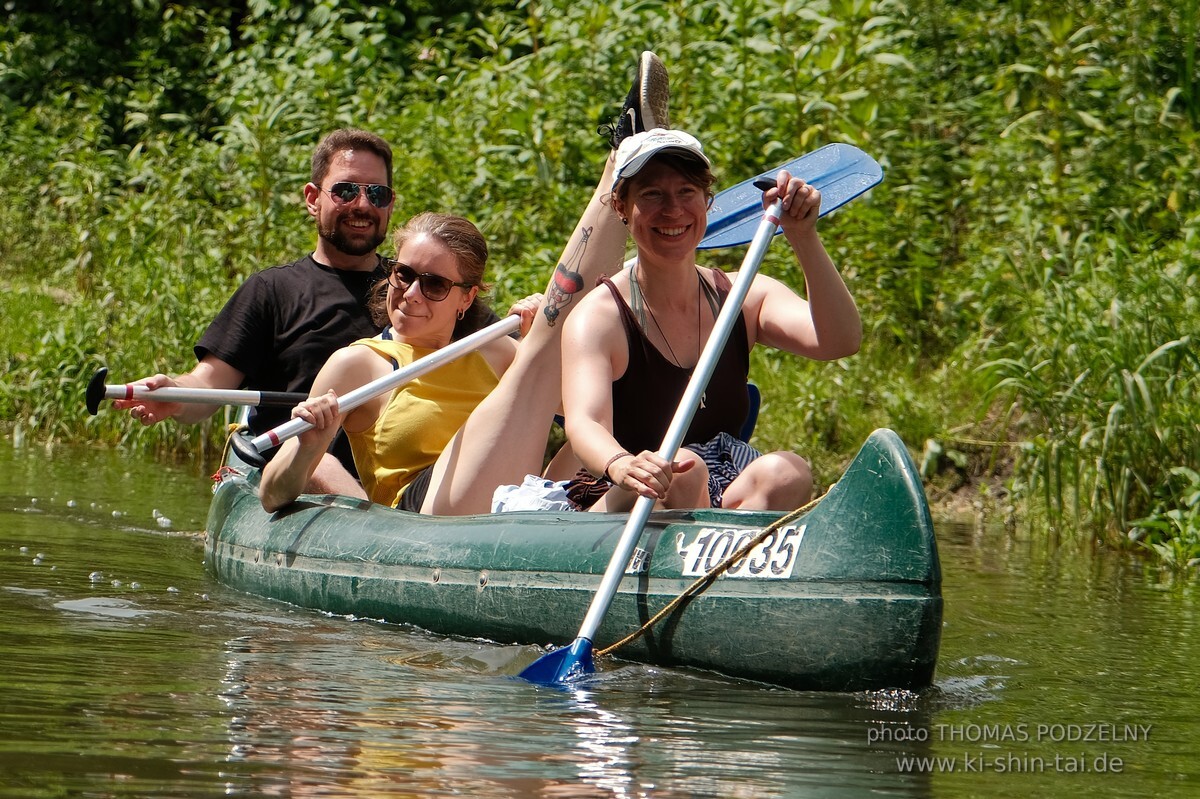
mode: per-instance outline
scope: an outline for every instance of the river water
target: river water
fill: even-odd
[[[937,524],[944,573],[945,625],[935,685],[926,691],[829,694],[793,692],[702,674],[621,664],[573,692],[539,688],[507,676],[528,651],[481,641],[452,640],[397,626],[324,615],[237,593],[218,584],[202,568],[202,534],[211,484],[207,476],[101,450],[20,448],[0,438],[0,797],[556,797],[732,797],[987,796],[1190,797],[1200,794],[1195,740],[1200,739],[1200,629],[1195,581],[1169,580],[1132,558],[1032,543],[1036,536],[960,521]]]

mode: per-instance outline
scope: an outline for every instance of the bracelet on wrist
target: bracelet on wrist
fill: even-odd
[[[610,458],[606,463],[602,472],[602,476],[610,480],[612,479],[608,472],[610,468],[618,459],[625,457],[632,457],[632,453],[627,451],[621,450]]]

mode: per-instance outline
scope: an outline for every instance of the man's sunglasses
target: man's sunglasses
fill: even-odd
[[[377,184],[362,184],[351,182],[339,182],[332,185],[329,189],[325,189],[332,197],[337,204],[343,204],[352,203],[356,201],[361,191],[365,191],[368,202],[373,206],[381,208],[388,206],[392,201],[394,195],[393,191],[389,186]]]
[[[406,291],[414,282],[418,282],[419,290],[427,300],[435,302],[444,300],[448,295],[452,287],[459,287],[468,290],[472,287],[472,283],[453,281],[443,276],[431,273],[417,273],[410,265],[392,261],[388,274],[388,280],[391,286],[400,291]]]

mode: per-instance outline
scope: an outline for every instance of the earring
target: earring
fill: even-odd
[[[457,318],[459,321],[463,320],[465,316],[465,309],[461,309],[458,311]]]
[[[622,224],[627,226],[628,222],[628,221],[627,217],[621,217]]]

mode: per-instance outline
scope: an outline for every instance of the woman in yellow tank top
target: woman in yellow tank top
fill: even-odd
[[[335,352],[316,377],[311,397],[292,414],[312,422],[316,428],[284,444],[264,472],[259,494],[265,507],[272,510],[295,498],[341,425],[348,436],[366,499],[397,506],[416,480],[422,490],[412,493],[406,507],[419,511],[433,464],[479,404],[495,387],[513,360],[518,342],[506,337],[485,344],[481,348],[363,404],[343,416],[337,415],[335,398],[450,344],[458,325],[469,315],[487,312],[480,297],[488,252],[485,240],[475,225],[462,217],[424,212],[410,220],[393,234],[398,258],[385,264],[389,275],[375,290],[370,307],[383,333],[371,339],[361,339]],[[522,317],[522,335],[528,332],[542,296],[537,293],[517,303],[511,311]]]

